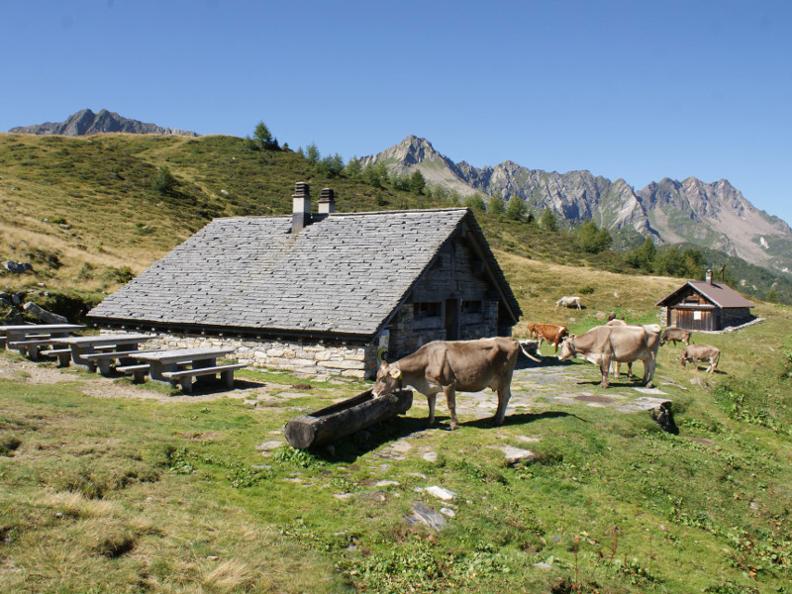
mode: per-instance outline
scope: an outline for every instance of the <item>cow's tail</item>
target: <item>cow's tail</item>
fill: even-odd
[[[519,340],[518,343],[523,354],[531,360],[537,363],[543,363],[541,360],[535,357],[531,354],[528,351]]]

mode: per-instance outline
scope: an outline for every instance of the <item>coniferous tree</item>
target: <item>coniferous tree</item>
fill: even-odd
[[[315,164],[319,162],[321,156],[318,148],[315,143],[312,143],[306,147],[305,154],[306,159],[310,162]]]
[[[410,190],[417,194],[421,194],[426,186],[425,178],[418,169],[410,176],[409,184]]]
[[[525,214],[526,208],[524,200],[517,195],[513,195],[509,201],[506,208],[506,215],[511,219],[517,221],[521,221]]]
[[[261,121],[255,126],[253,138],[257,145],[261,148],[270,150],[278,148],[278,141],[272,134],[264,122]]]
[[[464,202],[464,205],[474,211],[479,212],[484,212],[486,209],[486,205],[483,198],[480,194],[475,194],[467,197]]]
[[[558,231],[558,224],[556,218],[554,214],[550,208],[545,208],[541,216],[540,220],[540,224],[543,229],[551,231]]]
[[[503,215],[505,211],[505,207],[503,201],[500,197],[495,196],[491,196],[488,201],[487,206],[487,210],[488,214],[495,216]]]
[[[346,176],[350,178],[355,179],[360,177],[362,171],[362,167],[360,162],[357,158],[353,156],[348,162],[344,169]]]

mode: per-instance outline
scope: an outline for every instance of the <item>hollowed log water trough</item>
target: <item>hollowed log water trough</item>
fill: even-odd
[[[293,419],[286,424],[284,432],[287,441],[293,448],[306,449],[323,446],[353,434],[377,423],[406,412],[412,406],[413,394],[412,390],[401,390],[386,396],[374,397],[369,390],[354,397],[319,410]]]

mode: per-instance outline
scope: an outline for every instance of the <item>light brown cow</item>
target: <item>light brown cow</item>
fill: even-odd
[[[613,317],[606,324],[606,326],[617,327],[631,326],[624,321]],[[616,361],[612,361],[610,370],[612,375],[618,379],[620,376],[620,362]],[[660,333],[661,329],[658,324],[650,324],[636,327],[642,327],[649,332]],[[632,370],[632,362],[628,362],[628,378],[633,378],[634,376]]]
[[[694,363],[698,366],[698,362],[708,362],[708,367],[706,372],[713,373],[717,368],[720,356],[720,350],[714,346],[702,345],[688,345],[683,351],[680,358],[680,363],[684,368],[688,362]]]
[[[413,353],[390,364],[383,361],[378,370],[372,393],[376,398],[387,395],[405,386],[410,386],[427,396],[429,408],[429,425],[434,423],[436,397],[441,391],[445,394],[451,418],[451,430],[458,426],[455,404],[456,391],[469,392],[478,392],[488,387],[497,392],[498,406],[494,420],[497,425],[503,424],[506,408],[511,396],[510,387],[513,373],[521,348],[519,342],[514,338],[497,337],[465,341],[434,341],[426,344]],[[542,362],[523,349],[525,355],[537,362]]]
[[[644,365],[643,385],[651,386],[656,364],[657,353],[659,346],[659,334],[641,326],[599,326],[578,337],[573,335],[561,344],[559,359],[563,361],[579,355],[599,366],[602,376],[601,386],[607,388],[610,365],[612,361],[625,362],[642,361]]]
[[[556,353],[558,350],[558,346],[563,339],[569,335],[567,327],[556,324],[534,323],[528,323],[527,328],[530,334],[531,338],[537,338],[539,341],[538,347],[540,349],[543,341],[553,344]]]
[[[666,344],[668,342],[673,342],[675,345],[679,342],[683,342],[687,347],[690,343],[691,333],[689,330],[684,330],[674,326],[672,326],[665,329],[662,334],[661,341],[661,346]]]
[[[614,314],[609,314],[609,320],[606,324],[606,326],[617,327],[627,326],[628,324],[623,320],[617,319]],[[612,360],[610,372],[616,379],[620,379],[620,362]],[[632,362],[627,362],[628,370],[628,378],[633,378],[632,367]]]

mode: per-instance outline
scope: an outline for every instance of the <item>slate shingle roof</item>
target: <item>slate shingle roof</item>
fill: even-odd
[[[689,286],[720,308],[753,308],[755,304],[746,299],[736,291],[725,284],[716,282],[709,283],[705,281],[688,281],[687,283],[657,303],[658,306],[672,305],[675,303],[673,299],[680,291]]]
[[[443,244],[468,216],[477,236],[481,232],[467,208],[392,212],[335,214],[308,226],[295,236],[290,233],[292,216],[224,218],[213,221],[129,283],[100,303],[88,314],[95,322],[105,320],[307,333],[374,336]],[[517,316],[520,309],[482,235],[481,240],[489,264]]]

